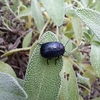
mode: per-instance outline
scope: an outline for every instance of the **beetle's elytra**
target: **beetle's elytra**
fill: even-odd
[[[65,50],[65,48],[62,43],[56,42],[46,42],[48,43],[41,44],[40,53],[42,57],[47,58],[47,63],[48,65],[48,60],[50,60],[55,57],[58,57],[57,59],[55,59],[55,63],[56,65],[56,61],[59,59],[59,55],[60,56],[64,54]]]

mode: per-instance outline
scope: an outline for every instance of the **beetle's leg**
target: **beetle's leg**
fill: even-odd
[[[58,58],[59,60],[59,55],[56,60],[55,58],[55,66],[57,62]]]
[[[48,60],[51,60],[51,58],[47,58],[47,63],[49,66]]]

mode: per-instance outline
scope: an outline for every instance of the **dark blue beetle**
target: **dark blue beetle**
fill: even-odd
[[[55,65],[56,63],[56,62],[59,58],[59,56],[63,55],[65,51],[65,48],[62,43],[56,42],[46,42],[48,43],[41,44],[40,53],[42,57],[47,58],[47,63],[48,65],[48,60],[50,60],[55,57],[57,57],[57,59],[55,59]]]

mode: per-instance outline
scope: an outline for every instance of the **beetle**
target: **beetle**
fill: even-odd
[[[56,63],[59,58],[59,56],[63,55],[65,51],[65,48],[63,44],[58,42],[46,42],[48,43],[41,44],[40,53],[42,57],[47,58],[47,65],[48,63],[49,65],[48,60],[50,60],[55,57],[57,57],[57,59],[55,59],[55,65]]]

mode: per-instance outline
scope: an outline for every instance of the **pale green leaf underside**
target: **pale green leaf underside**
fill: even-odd
[[[27,95],[23,89],[18,83],[11,75],[1,72],[0,73],[0,100],[26,100],[27,96]]]
[[[76,40],[77,38],[78,43],[80,43],[82,39],[82,25],[80,20],[77,16],[73,16],[72,21],[73,28],[75,35]]]
[[[78,9],[77,8],[76,13],[87,26],[92,30],[99,40],[100,40],[100,13],[96,11],[89,9]]]
[[[100,46],[92,45],[91,47],[90,60],[91,63],[96,73],[97,77],[99,77],[100,79]]]
[[[27,8],[23,11],[19,12],[19,13],[16,17],[16,18],[20,18],[20,17],[32,15],[32,11],[30,7],[28,8]]]
[[[0,62],[0,72],[8,73],[9,74],[15,78],[16,78],[15,72],[13,72],[15,71],[11,68],[12,67],[7,64],[1,61]]]
[[[24,47],[22,48],[27,47],[28,47],[29,43],[30,44],[32,36],[32,31],[30,32],[24,37],[22,45]]]
[[[44,4],[43,5],[47,12],[50,16],[54,23],[59,26],[62,24],[64,17],[64,0],[42,0],[40,1]]]
[[[39,5],[37,1],[38,0],[32,0],[31,3],[31,5],[32,15],[37,26],[37,27],[41,33],[41,31],[44,25],[44,19]]]
[[[54,58],[50,60],[49,61],[49,66],[47,63],[47,59],[43,58],[40,54],[40,46],[42,46],[38,44],[35,49],[33,53],[29,62],[28,68],[26,73],[25,84],[25,89],[29,97],[28,100],[56,100],[57,98],[60,86],[60,78],[59,74],[61,70],[62,64],[62,60],[61,58],[58,60],[56,66],[55,63],[55,59],[57,58]],[[46,34],[45,32],[41,38],[40,43],[40,44],[52,41],[57,41],[57,38],[55,34],[51,32],[46,32]]]
[[[63,68],[60,75],[61,75],[61,90],[60,91],[59,100],[79,100],[79,96],[78,93],[79,95],[78,91],[78,87],[76,78],[75,73],[70,62],[66,59],[68,58],[64,58],[64,63]],[[69,77],[68,75],[69,73]]]

